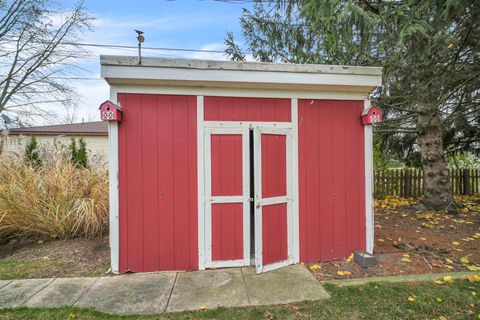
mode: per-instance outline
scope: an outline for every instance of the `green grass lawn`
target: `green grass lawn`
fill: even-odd
[[[41,276],[48,275],[54,275],[56,270],[60,270],[64,268],[64,264],[58,261],[37,259],[35,260],[28,259],[23,260],[17,259],[0,259],[0,279],[5,280],[17,279],[32,278],[38,278],[40,274]]]
[[[457,281],[451,284],[438,285],[430,283],[412,284],[374,284],[358,287],[339,287],[332,285],[325,286],[331,294],[331,299],[324,301],[316,301],[277,306],[219,309],[192,312],[170,313],[154,316],[124,316],[110,315],[90,310],[74,308],[43,309],[9,309],[0,311],[0,319],[47,319],[51,320],[60,319],[234,319],[332,319],[428,319],[480,319],[480,283],[471,283],[467,281]],[[414,297],[414,301],[409,301],[408,297]]]

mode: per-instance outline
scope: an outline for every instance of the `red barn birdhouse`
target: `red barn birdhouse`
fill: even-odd
[[[381,109],[375,106],[371,106],[371,107],[367,109],[362,112],[362,124],[365,125],[369,125],[382,122],[382,114]]]
[[[120,106],[108,100],[107,100],[100,105],[101,120],[106,121],[121,121],[122,119],[122,115]]]

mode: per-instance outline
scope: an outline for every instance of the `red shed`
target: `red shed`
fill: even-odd
[[[140,65],[135,57],[101,56],[102,75],[111,86],[110,100],[121,108],[121,121],[109,121],[110,157],[110,231],[111,263],[113,272],[175,270],[200,270],[212,268],[255,265],[258,273],[301,262],[326,261],[345,258],[355,250],[373,251],[372,160],[372,125],[362,123],[362,113],[370,108],[369,95],[381,82],[381,68],[359,67],[149,58],[143,58]]]

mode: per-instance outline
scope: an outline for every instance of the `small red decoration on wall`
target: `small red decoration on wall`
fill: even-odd
[[[120,106],[108,100],[107,100],[100,105],[101,120],[106,121],[121,121],[122,119],[122,114]]]
[[[369,125],[382,122],[382,114],[381,109],[375,106],[371,106],[371,107],[367,109],[362,112],[362,124],[365,125]]]

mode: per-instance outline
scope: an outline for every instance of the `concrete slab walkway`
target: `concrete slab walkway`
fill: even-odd
[[[67,306],[86,307],[109,313],[124,314],[150,314],[174,311],[197,310],[202,306],[212,309],[218,307],[231,307],[290,303],[308,300],[319,300],[329,298],[328,294],[323,287],[303,265],[295,265],[256,276],[254,268],[240,268],[222,269],[192,272],[173,272],[129,274],[111,277],[83,278],[35,279],[24,280],[0,281],[0,308],[6,308],[23,306],[32,307],[54,307]]]

